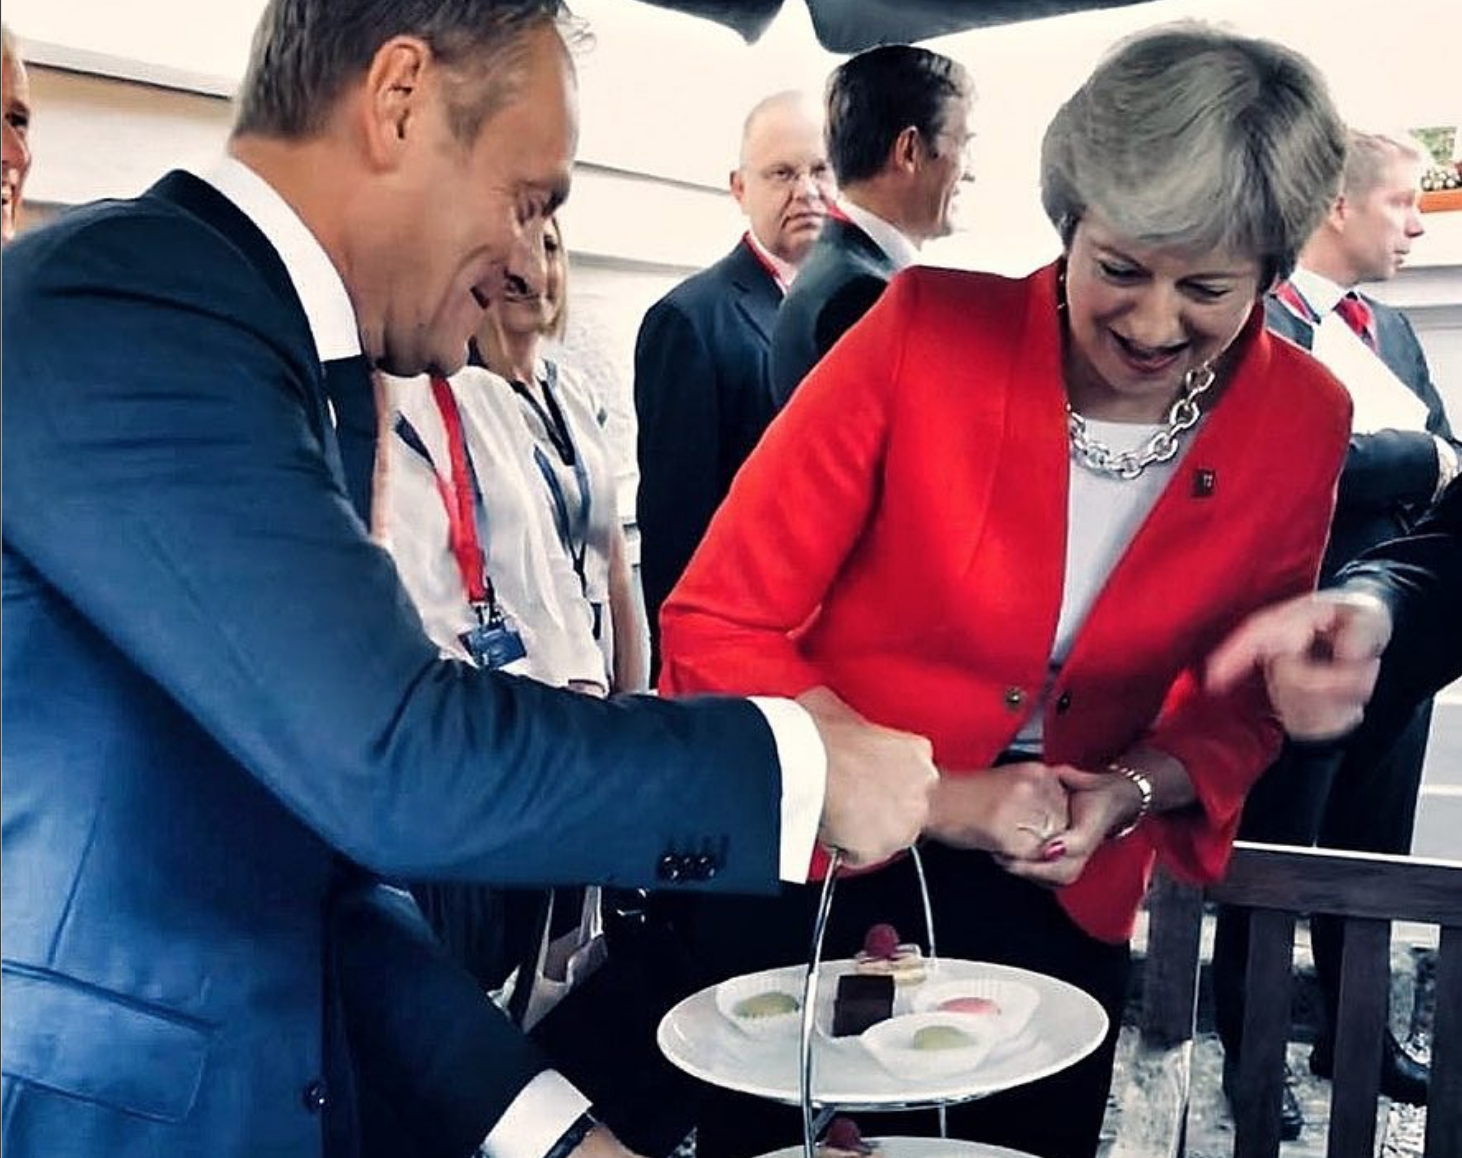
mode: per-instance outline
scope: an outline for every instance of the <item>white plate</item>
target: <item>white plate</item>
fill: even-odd
[[[875,1158],[1031,1158],[1022,1152],[992,1145],[961,1140],[930,1137],[894,1137],[865,1139],[880,1147]],[[803,1149],[800,1144],[765,1155],[761,1158],[802,1158]]]
[[[1058,1073],[1094,1050],[1107,1032],[1107,1018],[1097,1001],[1069,984],[1029,971],[986,963],[941,959],[931,963],[930,979],[924,985],[1002,979],[1029,985],[1038,995],[1038,1004],[1024,1032],[994,1048],[981,1065],[968,1073],[922,1078],[896,1078],[880,1067],[857,1037],[833,1039],[818,1033],[813,1042],[815,1100],[849,1111],[966,1101]],[[656,1036],[662,1053],[682,1070],[711,1084],[795,1105],[799,1102],[798,1033],[752,1038],[730,1025],[715,1006],[715,987],[709,987],[679,1003],[663,1017]],[[818,1012],[820,1020],[835,988],[835,976],[851,970],[850,960],[826,962],[819,981]],[[806,966],[793,966],[760,974],[793,983],[799,993]],[[910,995],[895,992],[895,1014],[908,1012],[920,986],[910,986]]]
[[[971,1015],[932,1012],[901,1015],[875,1024],[860,1035],[863,1044],[878,1062],[895,1078],[921,1080],[971,1073],[983,1063],[997,1042],[994,1027]],[[939,1049],[919,1049],[916,1043],[921,1032],[936,1029],[952,1030],[965,1038],[965,1044],[956,1047]]]
[[[994,975],[959,981],[943,981],[922,986],[913,996],[912,1007],[917,1012],[943,1012],[970,1018],[990,1026],[1000,1039],[1015,1038],[1023,1032],[1040,1003],[1040,995],[1033,987],[1020,981]],[[943,1002],[964,997],[984,998],[998,1005],[998,1012],[987,1014],[963,1013],[938,1009]]]

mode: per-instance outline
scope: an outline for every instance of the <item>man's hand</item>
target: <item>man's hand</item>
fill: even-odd
[[[569,1158],[640,1158],[635,1153],[627,1148],[604,1125],[598,1125],[587,1134],[582,1142],[569,1153]]]
[[[939,779],[927,739],[868,723],[827,688],[815,688],[798,697],[798,701],[812,716],[827,751],[828,763],[825,798],[819,838],[823,844],[842,850],[848,865],[874,864],[912,845],[924,827],[929,812],[931,791]]]
[[[1252,615],[1217,650],[1208,663],[1207,686],[1216,693],[1228,691],[1256,667],[1263,671],[1272,704],[1288,734],[1300,740],[1327,740],[1344,734],[1359,724],[1374,687],[1381,655],[1393,632],[1390,611],[1379,598],[1364,592],[1326,591],[1296,598]]]

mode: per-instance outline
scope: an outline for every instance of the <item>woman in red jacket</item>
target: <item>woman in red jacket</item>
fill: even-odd
[[[1257,681],[1221,697],[1204,693],[1198,673],[1206,654],[1250,611],[1313,586],[1350,424],[1344,389],[1304,353],[1264,332],[1261,295],[1286,272],[1338,189],[1344,130],[1312,65],[1284,47],[1190,24],[1155,30],[1123,44],[1058,112],[1042,145],[1043,204],[1065,243],[1063,258],[1021,280],[921,268],[904,273],[807,378],[744,468],[662,616],[663,690],[763,692],[838,700],[873,721],[929,736],[943,774],[924,848],[942,954],[1025,966],[1068,979],[1101,1000],[1113,1025],[1103,1049],[1063,1074],[952,1113],[953,1133],[1057,1158],[1086,1158],[1097,1144],[1128,973],[1127,942],[1155,857],[1186,879],[1211,880],[1223,871],[1246,790],[1273,757],[1280,737]],[[799,886],[774,901],[698,902],[684,920],[706,978],[805,959],[815,887]],[[828,951],[849,955],[870,923],[889,920],[916,937],[923,926],[912,870],[901,861],[840,885]],[[699,1139],[703,1156],[793,1139],[795,1119],[778,1135],[758,1136],[749,1105],[725,1124],[709,1111]]]

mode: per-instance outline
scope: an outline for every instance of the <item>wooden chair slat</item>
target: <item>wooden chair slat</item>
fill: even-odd
[[[1439,949],[1435,997],[1436,1003],[1431,1064],[1432,1072],[1424,1147],[1425,1158],[1462,1158],[1462,924],[1442,928]]]
[[[1389,921],[1352,918],[1345,920],[1339,1007],[1343,1012],[1335,1029],[1335,1062],[1327,1153],[1330,1158],[1374,1158],[1379,1086],[1379,1062],[1390,994]]]
[[[1245,983],[1246,1001],[1243,1026],[1244,1048],[1237,1076],[1235,1115],[1235,1158],[1274,1158],[1278,1153],[1280,1138],[1280,1101],[1290,1020],[1290,1000],[1295,914],[1274,909],[1257,909],[1251,914],[1249,952]]]

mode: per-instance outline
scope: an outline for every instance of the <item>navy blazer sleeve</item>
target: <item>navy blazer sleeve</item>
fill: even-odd
[[[312,830],[354,860],[387,876],[652,884],[668,847],[715,848],[722,854],[712,888],[770,890],[777,880],[780,781],[772,736],[756,707],[741,700],[666,703],[645,697],[602,701],[437,659],[385,553],[369,541],[325,455],[309,401],[319,373],[279,336],[264,283],[235,252],[200,228],[195,251],[180,261],[178,217],[142,214],[49,233],[19,264],[6,260],[5,546]]]
[[[1462,480],[1454,480],[1432,511],[1410,535],[1379,545],[1339,573],[1346,586],[1359,586],[1375,591],[1392,607],[1394,634],[1385,654],[1375,700],[1367,718],[1394,700],[1410,706],[1462,675]]]
[[[779,409],[784,406],[805,377],[847,331],[871,309],[888,285],[887,279],[871,273],[853,275],[839,284],[820,302],[793,303],[778,320],[773,339],[771,357],[771,376],[774,399]],[[812,317],[805,316],[810,308]]]
[[[661,300],[646,313],[636,341],[634,382],[640,476],[637,515],[641,539],[641,576],[654,655],[659,656],[659,609],[685,569],[723,495],[721,438],[724,423],[716,362],[695,322],[673,301]]]

